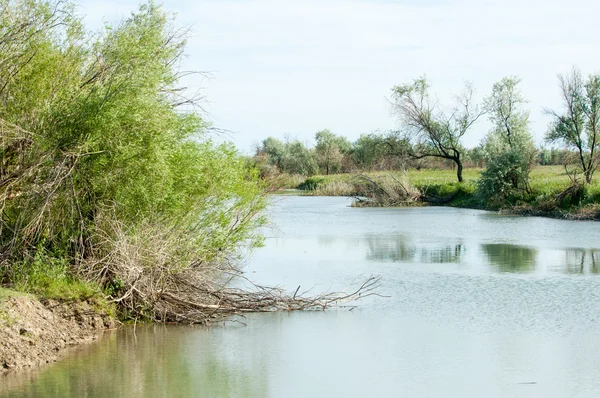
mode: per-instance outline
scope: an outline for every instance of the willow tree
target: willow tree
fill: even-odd
[[[513,191],[527,191],[529,187],[529,174],[537,153],[529,128],[529,112],[525,107],[527,102],[518,87],[520,80],[516,77],[505,77],[493,85],[491,95],[484,100],[492,127],[484,141],[486,168],[479,182],[479,189],[488,199],[493,198],[501,201]]]
[[[241,246],[261,244],[257,229],[264,221],[261,215],[265,200],[257,175],[230,144],[215,145],[206,132],[207,124],[195,110],[196,99],[187,97],[179,82],[187,31],[173,28],[173,18],[152,2],[143,5],[128,18],[93,35],[86,33],[71,4],[58,0],[0,0],[0,279],[13,280],[33,263],[49,268],[54,261],[32,261],[43,256],[68,264],[68,272],[108,288],[107,294],[129,304],[128,310],[137,315],[160,316],[157,303],[167,300],[163,293],[199,284],[201,280],[191,278],[189,274],[227,266],[227,261]],[[175,288],[175,279],[184,284]]]
[[[449,111],[445,111],[440,108],[437,101],[432,98],[429,91],[430,86],[426,78],[422,77],[410,83],[396,86],[392,90],[392,106],[393,110],[400,120],[412,147],[410,156],[415,159],[434,157],[449,160],[455,163],[457,170],[457,178],[459,182],[463,182],[463,158],[464,148],[461,143],[463,137],[484,112],[483,108],[474,103],[474,89],[471,84],[467,83],[462,93],[456,96],[456,105]]]
[[[594,174],[600,163],[600,75],[590,75],[585,81],[577,67],[573,69],[570,74],[558,76],[561,95],[564,109],[561,113],[551,110],[545,110],[553,119],[546,137],[548,142],[559,142],[577,153],[577,164],[587,183],[591,183]]]

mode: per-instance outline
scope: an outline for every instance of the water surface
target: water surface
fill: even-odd
[[[1,378],[0,393],[10,397],[56,396],[67,397],[163,397],[535,397],[600,397],[600,379],[594,371],[600,367],[600,227],[599,223],[505,216],[483,211],[434,207],[391,209],[350,208],[345,198],[279,197],[271,210],[274,225],[268,229],[266,246],[254,253],[245,266],[249,276],[262,284],[279,285],[293,292],[299,286],[317,292],[342,289],[375,273],[383,277],[380,293],[390,298],[368,298],[358,303],[358,308],[322,312],[257,314],[215,328],[148,326],[122,330],[89,347],[79,349],[64,361],[29,375]]]

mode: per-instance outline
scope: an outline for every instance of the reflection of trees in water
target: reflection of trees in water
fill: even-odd
[[[433,263],[460,263],[465,251],[464,245],[460,242],[455,244],[435,245],[418,245],[411,241],[408,236],[404,235],[387,236],[381,235],[370,235],[365,238],[368,248],[365,259],[370,260],[392,262],[410,262]]]
[[[14,380],[12,392],[0,390],[0,394],[7,393],[9,397],[38,397],[50,393],[54,396],[69,397],[159,396],[164,397],[176,396],[189,397],[239,396],[258,397],[268,395],[267,369],[263,362],[250,367],[220,352],[218,344],[203,345],[202,349],[195,350],[194,341],[200,331],[192,331],[188,328],[151,326],[138,329],[137,335],[130,328],[117,337],[116,334],[100,341],[90,350],[83,350],[73,354],[62,362],[41,371],[35,379]]]
[[[366,241],[368,249],[366,255],[366,260],[372,260],[398,262],[410,262],[415,258],[416,252],[416,248],[414,244],[410,243],[408,237],[404,235],[389,236],[375,235],[370,235],[366,237]]]
[[[430,248],[426,250],[421,250],[421,262],[434,263],[460,263],[462,257],[466,250],[464,246],[461,243],[453,245],[449,245],[442,248],[436,248],[432,249]]]
[[[567,273],[590,273],[595,274],[600,273],[600,250],[596,249],[571,249],[565,251],[565,268]]]
[[[498,267],[500,272],[529,272],[535,269],[536,262],[538,253],[537,250],[527,247],[508,244],[482,244],[481,247],[488,259],[490,263]]]
[[[318,236],[318,242],[319,246],[328,248],[332,246],[336,241],[337,240],[335,236]]]

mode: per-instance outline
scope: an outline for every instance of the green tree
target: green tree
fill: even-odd
[[[279,172],[283,172],[286,155],[286,147],[284,143],[280,140],[273,137],[269,137],[262,141],[261,146],[257,147],[256,155],[265,154],[267,157],[269,163],[277,168]]]
[[[426,79],[422,77],[410,83],[396,86],[392,89],[393,109],[398,116],[412,145],[411,157],[418,159],[433,157],[450,160],[456,164],[458,181],[462,182],[463,161],[462,157],[464,150],[461,143],[463,137],[471,127],[485,111],[473,102],[474,90],[470,84],[466,84],[464,91],[457,98],[457,105],[448,113],[439,109],[437,101],[432,100],[429,91],[430,86]]]
[[[591,183],[593,176],[600,162],[600,75],[590,75],[585,81],[577,67],[573,69],[569,75],[558,75],[561,94],[564,107],[563,113],[559,113],[552,110],[545,110],[553,119],[546,137],[548,142],[560,142],[568,148],[575,151],[577,155],[577,163],[580,170],[584,175],[586,183]]]
[[[206,132],[207,124],[199,114],[190,110],[197,99],[183,97],[178,81],[182,74],[177,68],[182,59],[186,36],[186,31],[172,29],[173,19],[162,8],[151,2],[142,6],[121,24],[107,25],[100,34],[88,35],[73,10],[74,6],[59,0],[0,0],[0,104],[0,262],[11,265],[0,269],[0,279],[15,277],[20,271],[16,265],[39,258],[39,253],[64,260],[46,262],[68,264],[70,273],[106,286],[120,286],[131,293],[121,302],[135,315],[160,317],[157,291],[168,292],[181,275],[197,275],[208,263],[220,268],[243,245],[257,246],[262,242],[257,228],[265,222],[261,212],[266,202],[256,170],[250,169],[232,145],[215,145]],[[124,293],[113,289],[109,294]]]
[[[297,140],[295,140],[286,144],[286,156],[284,166],[285,171],[292,174],[298,174],[310,176],[318,173],[318,165],[313,152],[308,149],[303,143]]]
[[[487,197],[494,197],[501,200],[514,191],[526,191],[529,187],[529,172],[538,153],[529,130],[529,112],[523,108],[527,102],[518,88],[520,80],[515,77],[506,77],[494,84],[491,95],[484,101],[493,127],[486,137],[484,145],[486,156],[487,167],[479,181],[480,191]]]
[[[383,136],[381,133],[370,133],[368,134],[361,134],[361,135],[352,146],[352,157],[355,164],[362,169],[372,169],[382,162],[386,156],[388,149]]]
[[[337,172],[341,169],[344,156],[350,152],[351,145],[345,137],[336,135],[329,130],[325,129],[320,131],[315,134],[316,148],[315,146],[316,157],[321,170],[324,170],[326,175],[328,175],[332,172]]]

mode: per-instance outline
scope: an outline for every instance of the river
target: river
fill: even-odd
[[[213,328],[157,325],[123,329],[92,345],[77,349],[62,361],[41,370],[1,378],[0,396],[16,397],[446,397],[600,397],[600,311],[600,223],[508,216],[483,211],[437,207],[409,208],[351,208],[349,199],[334,197],[277,197],[271,209],[273,225],[266,230],[266,245],[246,260],[245,269],[248,277],[264,285],[279,285],[291,291],[310,289],[312,293],[341,290],[375,274],[383,277],[379,293],[387,297],[369,297],[344,308],[318,312],[255,314]]]

